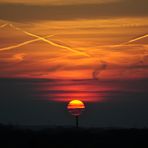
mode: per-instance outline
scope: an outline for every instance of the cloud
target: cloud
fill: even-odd
[[[2,24],[4,25],[0,25],[0,28],[3,28],[9,24]]]
[[[25,53],[19,53],[12,55],[8,57],[1,57],[0,59],[0,63],[4,65],[1,66],[2,69],[3,67],[6,68],[6,65],[9,65],[9,63],[15,63],[22,62],[24,59],[26,55]]]
[[[117,0],[90,0],[92,1],[88,0],[83,1],[77,0],[44,0],[40,1],[34,0],[20,0],[22,1],[18,0],[12,0],[14,1],[9,0],[0,0],[0,2],[7,3],[9,3],[11,1],[11,3],[15,3],[30,4],[38,4],[42,5],[49,4],[59,5],[68,4],[80,4],[89,3],[87,4],[92,3],[109,3],[115,1],[119,1]]]
[[[49,72],[54,72],[64,67],[62,66],[64,65],[57,65],[53,66],[50,66],[48,69]]]
[[[92,74],[93,78],[94,79],[98,79],[101,72],[105,70],[107,68],[108,64],[106,63],[107,62],[101,61],[100,65],[94,70]]]
[[[29,21],[50,20],[64,20],[85,19],[95,19],[104,18],[125,17],[147,17],[148,15],[148,11],[147,7],[148,5],[148,1],[144,0],[138,1],[140,0],[121,0],[121,1],[109,3],[101,4],[80,4],[71,5],[73,4],[66,5],[34,5],[15,3],[16,4],[8,3],[1,3],[0,6],[0,19],[4,20],[13,21]]]
[[[51,72],[60,71],[58,70],[63,71],[61,70],[66,71],[74,71],[79,70],[77,71],[83,70],[87,70],[92,68],[92,67],[91,63],[90,65],[80,64],[76,64],[76,65],[69,63],[62,63],[58,64],[51,64],[49,68],[48,67],[48,72]]]

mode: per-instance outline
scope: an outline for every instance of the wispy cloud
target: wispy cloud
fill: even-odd
[[[95,80],[99,79],[99,77],[100,73],[106,69],[108,65],[106,62],[102,61],[101,61],[99,66],[93,71],[92,75],[93,79],[97,79]]]
[[[0,25],[0,28],[3,28],[7,26],[9,24],[5,23],[7,24]]]
[[[50,4],[53,5],[61,5],[65,4],[63,5],[70,4],[83,4],[96,3],[94,4],[103,3],[110,3],[115,1],[119,1],[117,0],[87,0],[83,1],[77,0],[44,0],[40,1],[40,0],[39,1],[33,0],[20,0],[22,1],[18,0],[12,0],[14,1],[8,0],[0,0],[0,2],[5,3],[11,3],[9,2],[14,3],[29,4],[34,4],[43,5],[47,4],[46,5]]]
[[[6,57],[4,58],[2,57],[0,58],[0,63],[3,63],[3,66],[6,66],[8,63],[18,63],[18,62],[22,62],[24,59],[26,55],[26,53],[17,53],[10,56],[9,57]],[[6,65],[5,65],[6,64]],[[5,67],[6,68],[6,67]]]
[[[1,3],[0,6],[0,17],[2,20],[17,21],[29,21],[48,20],[65,20],[86,19],[97,19],[104,18],[125,17],[148,17],[148,11],[147,7],[148,5],[148,1],[146,0],[140,0],[142,1],[136,0],[121,0],[116,2],[101,4],[80,4],[74,5],[70,4],[68,5],[34,5],[15,3],[16,4],[8,3]]]

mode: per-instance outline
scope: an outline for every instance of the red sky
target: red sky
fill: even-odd
[[[148,3],[144,1],[139,2],[131,0],[127,1],[119,0],[105,0],[107,1],[96,0],[92,1],[88,0],[81,3],[78,1],[57,0],[49,1],[18,1],[0,0],[0,18],[0,35],[1,33],[0,42],[0,77],[31,77],[57,79],[55,78],[66,79],[130,79],[147,78],[148,66],[148,53],[147,49],[148,45],[148,18],[147,20],[148,12],[145,6]],[[126,5],[128,7],[125,12]]]

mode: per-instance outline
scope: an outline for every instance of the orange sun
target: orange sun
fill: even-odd
[[[79,116],[81,113],[85,108],[85,106],[83,102],[79,100],[74,100],[70,101],[67,107],[67,108],[71,114],[75,116]]]

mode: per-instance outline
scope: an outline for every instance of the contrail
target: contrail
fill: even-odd
[[[0,26],[0,28],[3,28],[9,24],[4,24]]]
[[[17,30],[21,31],[26,34],[32,37],[38,38],[38,39],[43,41],[47,43],[56,47],[59,47],[70,51],[74,52],[78,54],[82,54],[88,57],[90,57],[90,55],[86,53],[78,51],[69,47],[62,45],[60,45],[51,41],[46,39],[43,37],[41,37],[37,35],[31,33],[23,30],[19,28],[14,26],[15,25],[9,24],[10,26],[11,27],[16,29]]]
[[[111,47],[119,47],[125,45],[129,45],[127,44],[132,43],[138,41],[147,37],[148,37],[148,34],[141,36],[133,39],[126,42],[121,43],[116,45],[111,45]]]
[[[134,42],[145,38],[148,37],[148,34],[147,34],[145,35],[144,35],[140,37],[133,39],[125,43],[125,44],[132,43]]]
[[[0,47],[0,51],[4,51],[9,50],[16,48],[21,47],[28,44],[39,41],[41,39],[38,38],[36,39],[35,39],[23,42],[24,43],[19,43],[19,44],[7,47],[1,48]],[[54,36],[55,35],[50,35],[48,36],[44,37],[46,38]]]

